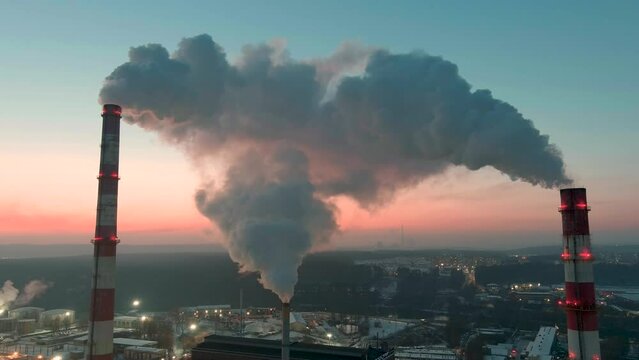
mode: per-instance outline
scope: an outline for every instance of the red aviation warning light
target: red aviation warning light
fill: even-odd
[[[579,255],[582,260],[592,260],[593,254],[586,250],[583,250]]]

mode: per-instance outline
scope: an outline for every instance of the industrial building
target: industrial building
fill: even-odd
[[[281,359],[282,353],[282,343],[275,340],[253,339],[212,335],[206,337],[203,342],[191,350],[192,360],[271,360]],[[290,360],[390,360],[394,359],[393,353],[371,348],[365,349],[338,347],[314,344],[290,343]]]
[[[124,358],[128,360],[159,360],[167,358],[167,351],[163,349],[152,347],[130,346],[124,349]]]
[[[15,319],[30,319],[37,320],[40,318],[40,314],[45,311],[43,308],[35,307],[22,307],[18,308],[12,309],[8,311],[8,317]]]
[[[70,309],[54,309],[50,310],[44,311],[40,314],[39,320],[41,328],[56,330],[62,328],[67,328],[75,322],[75,311]]]
[[[400,360],[457,360],[458,358],[457,354],[452,350],[443,345],[433,345],[429,346],[400,347],[395,351],[395,359]]]
[[[139,317],[133,316],[116,316],[114,319],[114,328],[129,329],[134,329],[139,327]]]
[[[557,329],[554,327],[541,327],[538,333],[533,341],[528,344],[526,351],[529,360],[552,360],[551,352],[554,345],[555,345]]]
[[[517,352],[515,348],[514,349],[514,344],[508,343],[500,343],[493,345],[487,345],[484,347],[485,351],[484,360],[504,360],[512,358]]]
[[[37,323],[35,319],[29,319],[18,319],[17,321],[16,328],[16,332],[20,335],[28,334],[34,332],[37,328]]]
[[[17,325],[17,319],[13,318],[0,318],[0,333],[9,333],[14,331]]]
[[[186,313],[191,313],[203,315],[200,313],[207,313],[205,314],[212,313],[223,312],[228,312],[232,310],[230,305],[226,304],[219,304],[215,305],[203,305],[184,307],[179,307],[179,311]]]

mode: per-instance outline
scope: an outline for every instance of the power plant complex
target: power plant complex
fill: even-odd
[[[119,242],[117,232],[117,212],[119,169],[119,155],[121,107],[113,104],[105,104],[102,110],[102,141],[101,145],[97,211],[94,243],[94,259],[86,360],[113,360],[113,347],[116,247]],[[561,256],[564,263],[565,277],[565,299],[560,301],[567,314],[569,359],[600,360],[600,355],[592,261],[588,215],[589,208],[586,199],[586,190],[582,188],[561,190],[561,211],[563,227],[563,252]],[[282,336],[280,345],[264,340],[235,339],[226,337],[211,336],[193,350],[193,359],[237,359],[278,358],[290,360],[292,349],[295,359],[317,358],[332,359],[378,358],[393,359],[392,353],[381,352],[372,357],[365,352],[353,350],[345,351],[319,345],[307,346],[296,343],[291,349],[290,333],[290,303],[282,303]],[[278,354],[274,351],[279,348]]]
[[[92,241],[94,245],[94,260],[86,360],[110,360],[114,358],[113,349],[116,249],[119,240],[117,234],[117,204],[118,200],[120,123],[122,111],[119,105],[105,104],[102,111],[102,130],[97,209],[95,236]],[[558,301],[565,309],[567,316],[567,332],[569,359],[590,360],[600,360],[600,354],[591,245],[588,218],[589,209],[584,188],[561,189],[561,212],[563,228],[563,252],[561,256],[564,264],[565,280],[565,299]],[[393,353],[384,351],[373,354],[360,351],[342,350],[322,345],[307,346],[290,342],[290,304],[285,301],[282,305],[282,337],[279,345],[266,340],[235,339],[226,337],[211,336],[193,350],[193,360],[280,358],[284,360],[313,358],[334,359],[393,359]],[[279,348],[279,355],[274,351]],[[291,349],[294,354],[291,358]]]
[[[460,359],[464,357],[465,345],[479,339],[500,338],[498,345],[485,345],[482,349],[485,359],[554,359],[601,360],[598,320],[588,213],[590,209],[584,188],[560,189],[563,236],[563,263],[565,282],[562,289],[560,277],[551,288],[530,283],[501,285],[492,283],[476,288],[482,292],[457,300],[490,309],[490,305],[507,301],[552,309],[552,313],[564,317],[555,302],[566,311],[566,329],[564,335],[558,326],[542,326],[536,336],[514,338],[515,334],[530,331],[518,329],[508,338],[509,328],[475,328],[461,335],[455,349],[440,336],[447,333],[454,311],[447,308],[454,292],[450,287],[452,270],[474,286],[476,259],[464,264],[458,258],[410,259],[399,255],[389,259],[359,260],[355,265],[379,272],[382,286],[365,284],[358,278],[356,286],[344,292],[352,297],[371,292],[387,301],[397,292],[398,275],[403,270],[418,279],[423,276],[446,287],[432,291],[434,304],[447,304],[445,308],[415,310],[425,318],[401,318],[394,302],[385,302],[387,313],[362,312],[348,313],[343,317],[328,312],[328,305],[319,310],[312,297],[328,290],[337,295],[340,287],[323,283],[296,290],[296,308],[310,310],[292,314],[290,301],[282,301],[280,315],[277,308],[244,308],[241,291],[239,310],[227,304],[184,307],[167,312],[143,313],[139,308],[141,301],[134,300],[127,314],[115,313],[116,248],[119,242],[117,227],[120,131],[122,108],[114,103],[102,106],[102,125],[95,235],[92,240],[94,250],[88,326],[78,324],[74,309],[55,309],[47,311],[38,307],[11,307],[9,302],[0,308],[0,356],[0,360],[50,360],[81,360],[110,360],[122,357],[126,360],[257,360],[270,359],[293,360],[367,360]],[[149,337],[149,331],[159,335],[160,323],[169,335],[159,349],[160,338]],[[402,340],[411,342],[414,336],[424,342],[417,346],[401,346]],[[557,356],[557,343],[561,335],[561,357]],[[183,340],[191,346],[175,345]],[[58,356],[63,348],[68,357]],[[393,336],[400,340],[388,345]],[[555,257],[554,264],[556,270],[560,265]]]

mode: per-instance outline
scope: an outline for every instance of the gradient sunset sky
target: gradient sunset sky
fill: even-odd
[[[158,42],[172,51],[182,38],[207,33],[226,50],[231,61],[239,55],[243,45],[284,38],[293,58],[304,59],[326,56],[346,40],[402,52],[420,49],[458,64],[461,76],[476,88],[490,89],[496,98],[509,102],[560,148],[576,186],[588,187],[594,243],[604,244],[639,244],[639,169],[637,158],[639,151],[639,28],[637,21],[639,1],[557,2],[462,1],[322,1],[193,1],[80,2],[0,1],[0,132],[0,243],[87,243],[92,236],[95,219],[101,119],[97,98],[104,79],[115,67],[126,61],[129,47]],[[402,225],[409,245],[423,247],[449,246],[482,248],[530,246],[552,244],[560,240],[559,193],[508,178],[490,167],[474,172],[454,167],[441,176],[425,181],[416,188],[400,192],[392,203],[371,213],[361,209],[350,199],[337,199],[341,235],[332,242],[337,247],[397,244]],[[210,243],[218,241],[218,234],[195,208],[193,197],[199,181],[198,173],[179,151],[135,126],[123,125],[121,141],[121,173],[119,211],[119,234],[123,243],[140,244]]]

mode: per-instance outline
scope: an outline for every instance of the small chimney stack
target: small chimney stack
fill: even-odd
[[[290,360],[290,303],[284,302],[282,305],[282,353],[281,360]]]

